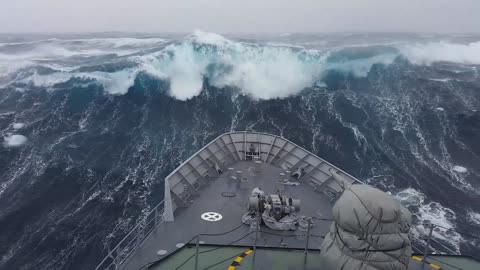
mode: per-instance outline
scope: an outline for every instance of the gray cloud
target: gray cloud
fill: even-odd
[[[320,32],[343,31],[399,31],[422,32],[480,32],[480,17],[477,13],[480,9],[480,0],[417,0],[413,1],[399,0],[296,0],[244,0],[240,1],[222,0],[79,0],[21,0],[9,1],[3,0],[0,11],[0,32],[80,32],[103,31],[178,32],[190,32],[195,29],[222,33],[231,32]]]

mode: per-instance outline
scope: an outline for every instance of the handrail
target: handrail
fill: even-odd
[[[97,266],[94,270],[104,270],[102,269],[114,270],[119,269],[119,266],[125,262],[129,257],[138,247],[142,242],[157,226],[163,222],[163,210],[164,200],[162,200],[130,230],[115,246],[104,258]]]
[[[425,251],[422,252],[417,246],[416,247],[412,241],[412,249],[416,250],[415,252],[418,254],[423,254],[424,258],[428,258],[429,253],[428,252],[431,246],[430,242],[432,241],[434,242],[448,252],[440,252],[449,255],[465,255],[470,256],[476,259],[479,259],[475,257],[468,254],[462,254],[458,252],[454,251],[441,242],[434,238],[436,237],[431,233],[433,232],[435,228],[448,229],[450,229],[439,225],[433,224],[428,224],[429,228],[429,232],[426,245],[425,246]],[[475,239],[480,240],[480,237],[464,232],[456,230],[455,231],[455,232],[461,235],[470,237]]]
[[[295,233],[293,234],[279,234],[273,233],[269,231],[264,231],[259,228],[259,226],[255,226],[255,230],[250,232],[238,239],[227,244],[215,247],[211,249],[199,252],[199,244],[200,236],[218,236],[214,234],[200,234],[195,236],[188,241],[185,245],[190,245],[195,248],[195,253],[193,254],[175,268],[175,270],[179,270],[189,261],[194,258],[198,261],[198,256],[201,254],[212,252],[223,248],[231,246],[240,240],[251,234],[259,232],[284,238],[287,237],[297,237],[301,236],[305,238],[304,257],[305,255],[304,263],[306,262],[306,258],[310,251],[320,251],[317,249],[309,247],[309,237],[319,237],[324,238],[324,235],[320,236],[312,234],[310,230],[311,223],[309,221],[308,226],[306,231],[300,234]],[[414,254],[423,254],[423,258],[427,258],[430,254],[426,254],[417,247],[412,242],[412,247],[415,251]],[[165,257],[149,263],[143,266],[137,270],[142,270],[149,266],[153,265],[162,261]],[[256,241],[252,239],[252,246],[253,256],[255,256],[256,245]],[[195,268],[191,270],[200,270],[197,263],[195,263]],[[476,257],[469,255],[464,255],[470,257],[480,262]],[[432,228],[437,227],[442,228],[441,226],[432,225]],[[225,233],[224,234],[230,233],[239,227]],[[332,221],[334,220],[321,219],[319,220]],[[202,269],[203,270],[208,269],[209,267]],[[375,251],[378,252],[386,252],[384,251]],[[434,257],[430,259],[436,260]],[[434,240],[432,237],[431,239],[433,242]],[[196,244],[195,245],[194,240],[196,240]]]
[[[100,270],[104,269],[113,270],[117,270],[123,264],[142,242],[157,226],[163,222],[162,218],[163,208],[160,212],[158,210],[164,202],[164,200],[158,204],[130,230],[128,234],[112,249],[98,265],[94,270]],[[428,254],[426,254],[424,250],[423,253],[412,241],[412,247],[415,251],[416,254],[422,254],[424,258],[428,258]],[[452,250],[448,248],[433,238],[434,236],[430,234],[431,240],[435,242],[451,252]],[[303,236],[310,237],[318,237],[308,232]],[[279,235],[278,236],[286,237],[291,236],[298,236],[297,234],[293,235]],[[429,225],[433,228],[437,227],[444,228],[433,224]],[[308,240],[305,249],[307,251],[312,249],[308,247]],[[187,244],[191,243],[194,238],[187,243]],[[153,222],[154,226],[149,227]],[[458,232],[459,234],[463,234],[463,232]],[[132,239],[128,238],[133,235]],[[123,245],[128,241],[127,245]],[[427,248],[431,248],[429,244]],[[428,244],[431,241],[427,241]]]
[[[307,153],[319,159],[323,162],[336,169],[341,171],[341,172],[349,177],[355,181],[359,183],[365,184],[364,182],[351,175],[347,172],[341,169],[315,154],[300,146],[288,139],[284,137],[277,135],[263,132],[251,131],[231,131],[222,134],[218,136],[189,157],[188,159],[183,162],[177,167],[168,175],[164,178],[169,179],[173,175],[185,165],[191,161],[192,159],[209,146],[221,138],[227,135],[240,134],[245,133],[253,134],[271,136],[285,141],[295,146],[296,147],[301,149]]]
[[[308,255],[308,251],[318,251],[318,249],[310,248],[309,245],[309,237],[317,237],[324,238],[324,236],[320,236],[312,234],[310,230],[312,224],[309,220],[308,225],[306,232],[300,234],[296,233],[292,234],[278,234],[266,231],[262,231],[258,225],[255,225],[255,230],[250,232],[235,240],[227,244],[216,247],[205,251],[199,252],[199,248],[200,236],[209,237],[216,237],[222,235],[229,234],[241,227],[241,226],[247,224],[242,222],[240,225],[228,231],[221,233],[198,234],[185,243],[185,245],[191,245],[195,239],[196,241],[196,249],[194,254],[189,257],[178,266],[174,270],[179,270],[183,266],[190,260],[195,257],[195,261],[196,261],[194,270],[198,270],[198,258],[199,254],[209,253],[226,247],[232,246],[236,243],[242,240],[251,234],[255,233],[255,239],[252,244],[253,255],[254,259],[256,254],[257,241],[258,233],[263,233],[277,236],[282,238],[282,242],[284,237],[305,237],[306,242],[304,250],[305,262]],[[142,270],[161,261],[165,259],[165,257],[148,263],[139,268],[138,270]],[[257,222],[253,224],[259,224],[257,220]],[[206,270],[212,266],[205,268]]]

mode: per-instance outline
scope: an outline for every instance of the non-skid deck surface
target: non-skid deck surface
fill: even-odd
[[[150,234],[141,246],[133,253],[122,269],[134,270],[139,269],[142,265],[159,259],[170,254],[199,234],[221,234],[239,226],[239,228],[230,233],[216,236],[204,236],[200,238],[201,243],[216,245],[232,245],[249,247],[253,246],[255,235],[250,226],[241,224],[241,217],[247,210],[247,202],[253,188],[260,187],[266,194],[273,193],[280,185],[277,181],[286,178],[280,175],[284,170],[265,163],[261,165],[261,171],[254,176],[254,162],[242,161],[231,166],[236,170],[241,170],[249,182],[241,184],[236,180],[232,179],[225,173],[212,180],[210,184],[200,189],[197,196],[193,197],[194,202],[187,208],[177,209],[175,213],[175,221],[160,224],[156,230]],[[308,185],[303,183],[297,186],[284,186],[283,193],[289,197],[301,199],[301,206],[300,215],[310,216],[320,218],[331,219],[331,203],[320,193],[316,192]],[[306,244],[304,231],[291,231],[285,232],[270,230],[262,225],[261,229],[265,233],[260,233],[256,244],[261,247],[292,248],[304,248]],[[319,249],[324,235],[329,231],[330,221],[314,220],[309,243],[309,249]],[[201,215],[206,212],[219,212],[223,217],[220,221],[211,222],[201,219]],[[167,254],[163,256],[156,255],[158,250],[166,250]],[[233,192],[235,197],[222,196],[226,191],[230,196]],[[248,233],[252,233],[245,237]]]

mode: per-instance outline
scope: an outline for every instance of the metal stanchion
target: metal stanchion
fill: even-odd
[[[135,248],[140,245],[140,244],[143,239],[143,225],[145,220],[143,219],[139,224],[137,228],[136,237],[137,237],[136,242]]]
[[[260,173],[261,171],[262,162],[259,156],[255,156],[254,155],[253,160],[255,167],[254,166],[255,170],[255,174]]]
[[[261,173],[261,171],[262,161],[258,160],[256,160],[254,161],[255,165],[255,173],[257,174]]]
[[[195,261],[195,270],[198,270],[198,262],[199,248],[200,238],[198,235],[196,241],[196,246]]]
[[[307,217],[307,224],[306,239],[306,243],[304,253],[304,269],[306,268],[307,260],[309,245],[310,232],[311,224],[311,218],[309,217]]]
[[[118,269],[120,265],[120,258],[122,254],[121,255],[121,251],[120,247],[118,247],[115,249],[116,257],[115,255],[113,263],[115,267],[115,269]]]
[[[257,210],[256,225],[256,227],[254,243],[253,257],[252,262],[252,269],[254,268],[255,264],[256,255],[257,245],[258,234],[259,230],[260,222],[260,214]]]
[[[430,229],[429,234],[427,239],[427,243],[425,248],[424,253],[422,264],[422,269],[424,269],[427,260],[428,254],[428,252],[432,235],[433,231],[434,225],[430,225]]]
[[[305,252],[304,252],[306,256],[308,252],[309,242],[310,234],[311,222],[311,218],[307,217],[307,222],[308,226],[307,224],[306,241]]]
[[[286,247],[287,246],[287,242],[285,240],[285,230],[282,230],[282,237],[280,243],[282,247]]]

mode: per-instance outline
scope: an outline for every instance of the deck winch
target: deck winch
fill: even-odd
[[[252,224],[257,217],[260,217],[263,224],[272,229],[279,230],[296,230],[296,226],[300,225],[301,217],[297,216],[297,212],[300,211],[300,200],[291,198],[280,193],[267,195],[259,188],[257,187],[253,189],[248,201],[248,212],[243,215],[242,222],[246,224]]]
[[[266,210],[276,219],[274,220],[280,221],[284,217],[290,214],[300,210],[300,200],[291,198],[281,194],[272,194],[266,195],[256,193],[258,194],[252,194],[249,199],[249,210],[257,212],[262,213]]]

